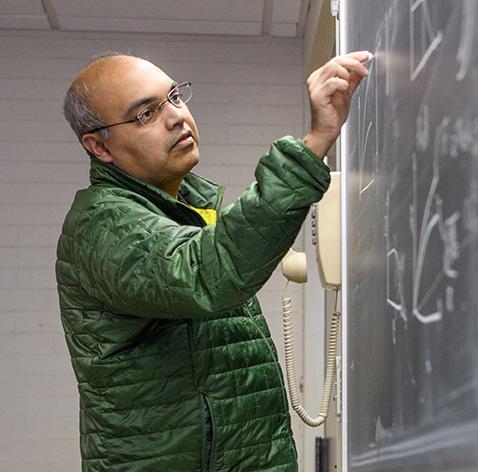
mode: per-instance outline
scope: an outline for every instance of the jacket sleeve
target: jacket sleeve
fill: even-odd
[[[215,225],[205,227],[183,226],[125,198],[106,198],[83,210],[77,220],[76,227],[82,230],[74,232],[75,260],[82,287],[92,296],[109,306],[113,312],[152,318],[189,318],[208,317],[242,304],[262,287],[295,239],[312,203],[319,200],[328,187],[330,179],[328,167],[300,141],[288,137],[275,142],[268,153],[262,157],[256,169],[256,182],[249,187],[237,201],[220,212]]]

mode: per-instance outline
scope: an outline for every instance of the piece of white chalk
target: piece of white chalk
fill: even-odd
[[[370,51],[369,54],[368,58],[364,61],[362,61],[362,64],[366,64],[370,62],[375,57]]]

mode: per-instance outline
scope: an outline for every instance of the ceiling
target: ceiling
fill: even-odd
[[[161,33],[255,36],[262,35],[284,37],[303,37],[311,0],[78,0],[1,0],[0,15],[0,29],[21,29],[77,31],[126,32]]]

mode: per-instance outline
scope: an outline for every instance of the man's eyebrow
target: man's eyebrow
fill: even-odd
[[[160,100],[161,99],[157,96],[149,96],[151,97],[146,97],[136,100],[132,103],[130,105],[124,115],[123,119],[128,119],[134,111],[143,106],[145,106],[153,102]],[[175,88],[179,84],[176,82],[172,82],[169,92]]]

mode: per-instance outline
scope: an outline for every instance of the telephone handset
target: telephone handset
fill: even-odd
[[[332,172],[330,186],[320,202],[314,207],[312,220],[313,230],[313,242],[316,247],[316,257],[321,283],[324,289],[335,289],[337,298],[341,283],[340,220],[340,172]],[[323,397],[319,417],[311,418],[300,404],[295,374],[291,309],[291,298],[283,298],[283,316],[286,371],[292,408],[306,425],[317,427],[324,423],[328,415],[336,365],[336,351],[340,318],[340,314],[336,309],[333,315],[332,320]],[[287,280],[297,283],[307,283],[307,266],[305,253],[296,253],[291,248],[282,260],[282,271]]]

